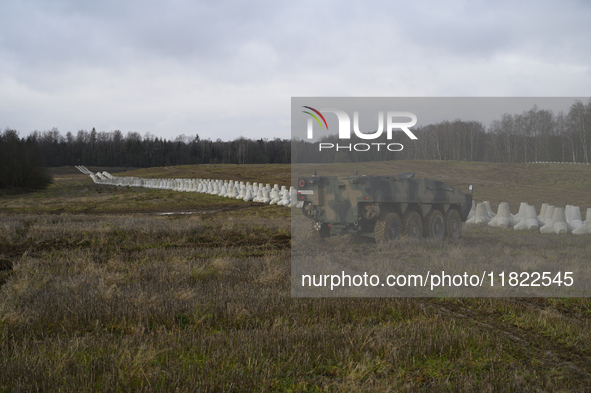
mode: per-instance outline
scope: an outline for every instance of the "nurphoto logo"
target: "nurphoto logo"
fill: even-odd
[[[358,111],[353,111],[353,131],[359,139],[368,140],[373,140],[382,136],[384,129],[384,117],[386,124],[386,135],[388,140],[392,140],[393,131],[402,131],[412,140],[418,139],[409,128],[413,126],[417,123],[417,118],[415,114],[410,112],[390,111],[386,112],[386,117],[382,111],[378,111],[378,129],[372,133],[365,133],[360,130],[359,123],[359,115]],[[326,108],[318,110],[308,106],[302,106],[307,109],[302,112],[310,116],[307,123],[307,139],[313,139],[313,135],[314,119],[323,131],[324,127],[328,131],[328,124],[322,112],[326,112],[336,114],[338,121],[338,140],[351,139],[351,123],[349,115],[343,110],[332,108]],[[385,146],[390,151],[402,151],[403,145],[399,143],[361,143],[340,145],[338,144],[323,142],[319,144],[319,151],[329,149],[344,150],[367,151],[374,147],[379,151],[381,146]],[[411,121],[404,122],[394,121],[401,118],[409,118]]]

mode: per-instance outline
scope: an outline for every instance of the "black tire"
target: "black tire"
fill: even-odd
[[[423,235],[423,224],[421,216],[417,212],[413,211],[408,211],[403,218],[403,234],[413,239],[420,239]]]
[[[314,234],[315,237],[322,239],[326,238],[330,236],[330,229],[326,223],[313,222],[312,225],[312,230]]]
[[[374,231],[376,243],[380,244],[384,244],[398,240],[400,237],[402,228],[402,224],[400,218],[397,213],[391,212],[380,215],[376,222]]]
[[[314,207],[311,202],[308,202],[304,204],[301,209],[304,216],[308,218],[313,218],[314,216]]]
[[[424,236],[431,239],[440,240],[445,236],[446,230],[445,220],[443,214],[438,210],[432,209],[428,214],[425,220],[424,225]]]
[[[450,208],[446,214],[445,219],[446,224],[445,229],[445,237],[456,239],[460,238],[462,229],[462,224],[461,217],[460,213],[456,210]]]

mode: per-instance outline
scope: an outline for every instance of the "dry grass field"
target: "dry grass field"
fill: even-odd
[[[46,191],[0,198],[0,391],[99,391],[432,391],[591,391],[591,302],[585,298],[291,298],[290,293],[290,209],[235,201],[198,194],[94,185],[89,178],[67,168],[54,169],[55,183]],[[444,162],[396,162],[359,165],[359,170],[380,174],[416,171],[418,177],[440,178],[464,189],[474,183],[476,200],[491,200],[494,209],[502,200],[510,203],[513,214],[522,201],[538,206],[543,202],[591,207],[591,168],[584,166],[514,165]],[[499,230],[486,227],[466,227],[459,242],[418,243],[402,240],[391,250],[399,260],[425,259],[482,258],[500,250],[502,255],[549,262],[577,258],[583,262],[591,260],[591,237],[555,236]],[[149,177],[202,177],[289,184],[291,174],[289,165],[259,166],[214,165],[131,170],[116,174]],[[355,163],[336,168],[344,174],[355,172]],[[330,168],[310,165],[310,173]],[[170,212],[194,214],[157,215]]]

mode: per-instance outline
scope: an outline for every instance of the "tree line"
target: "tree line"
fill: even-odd
[[[350,140],[338,140],[336,135],[326,136],[316,143],[299,140],[292,141],[292,162],[311,163],[399,160],[444,160],[518,163],[537,161],[589,163],[591,151],[591,99],[586,103],[577,100],[569,109],[568,113],[560,112],[556,115],[550,110],[540,109],[536,106],[520,114],[505,114],[486,127],[481,122],[457,120],[411,128],[418,139],[412,141],[402,132],[395,132],[391,140],[387,140],[385,131],[379,138],[371,140],[361,139],[353,133]],[[403,148],[398,151],[391,151],[386,148],[390,144],[400,144]],[[324,148],[320,152],[320,143],[323,143],[330,148]],[[392,146],[391,150],[397,150],[397,146]]]
[[[198,134],[191,136],[181,135],[172,140],[156,137],[147,132],[143,137],[137,132],[129,132],[125,135],[119,130],[108,132],[79,130],[76,135],[68,132],[64,137],[57,128],[42,132],[34,131],[25,139],[38,147],[44,164],[51,167],[75,165],[119,167],[149,167],[175,165],[216,164],[222,163],[245,164],[290,163],[290,141],[278,139],[270,140],[263,139],[253,140],[241,137],[232,141],[201,139]]]
[[[143,137],[137,132],[122,133],[118,130],[112,132],[79,130],[75,135],[70,131],[64,135],[56,128],[46,131],[35,131],[26,137],[20,138],[16,130],[7,129],[0,134],[0,187],[40,187],[47,184],[48,178],[41,166],[67,166],[78,165],[116,167],[148,167],[172,165],[223,164],[305,163],[404,160],[437,160],[482,161],[512,163],[536,161],[579,162],[589,163],[591,151],[591,99],[586,103],[577,100],[569,109],[568,113],[554,113],[536,106],[520,114],[505,114],[486,127],[481,122],[456,120],[412,128],[418,140],[410,140],[403,132],[395,132],[392,140],[386,140],[386,135],[370,141],[354,136],[346,143],[335,136],[324,137],[318,142],[340,146],[319,151],[319,144],[301,140],[275,139],[250,139],[241,137],[231,141],[200,139],[198,134],[191,136],[181,135],[172,140],[157,137],[147,132]],[[395,152],[387,148],[388,144],[399,144],[404,147]],[[367,151],[363,151],[368,142],[377,144]],[[346,148],[348,143],[359,148]]]
[[[10,188],[23,189],[42,189],[47,187],[51,182],[51,177],[42,165],[42,160],[37,145],[30,140],[20,139],[18,133],[13,130],[8,129],[0,134],[0,189]]]

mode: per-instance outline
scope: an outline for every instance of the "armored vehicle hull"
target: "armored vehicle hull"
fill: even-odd
[[[472,195],[463,193],[458,189],[438,180],[414,179],[414,173],[405,173],[394,176],[350,176],[346,177],[326,176],[318,176],[302,177],[298,179],[298,200],[303,202],[302,213],[313,221],[312,225],[318,236],[325,237],[335,234],[353,233],[375,238],[377,243],[385,243],[396,240],[403,235],[415,238],[426,237],[438,239],[445,237],[459,238],[461,234],[461,223],[466,221],[472,202]]]

